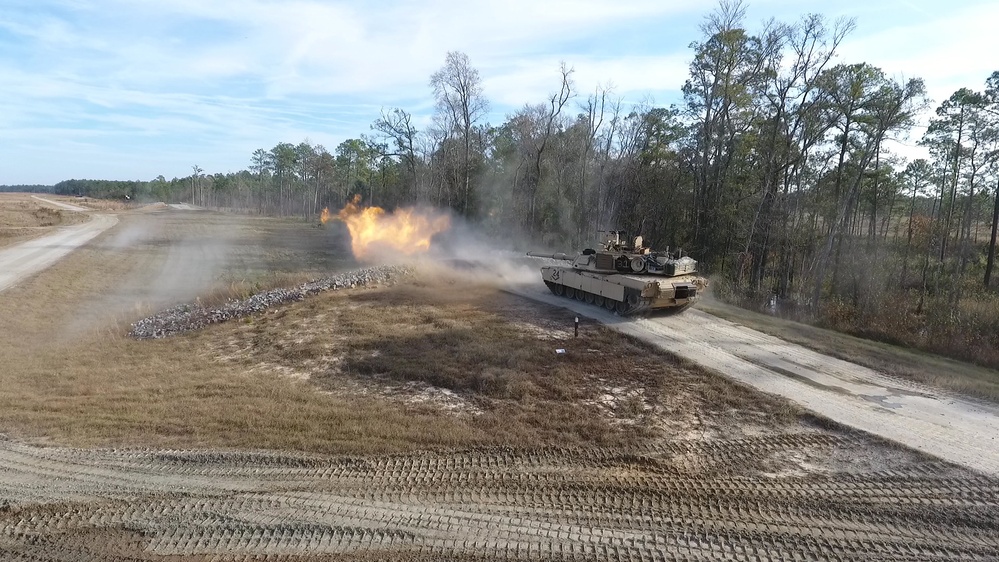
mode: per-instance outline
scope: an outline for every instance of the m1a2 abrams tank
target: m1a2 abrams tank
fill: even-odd
[[[696,302],[709,281],[695,274],[697,263],[694,259],[667,251],[658,252],[644,246],[642,236],[635,237],[633,245],[628,246],[625,231],[599,231],[599,249],[586,249],[574,257],[563,253],[547,254],[528,251],[529,256],[561,260],[572,263],[564,266],[541,266],[542,278],[552,293],[583,301],[615,311],[622,316],[653,311],[680,312]]]

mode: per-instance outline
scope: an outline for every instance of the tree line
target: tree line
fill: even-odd
[[[597,228],[617,228],[643,235],[653,246],[683,248],[719,281],[719,289],[734,298],[756,303],[778,298],[788,313],[888,339],[937,341],[953,347],[962,330],[984,329],[994,349],[999,349],[999,312],[994,292],[996,231],[999,209],[999,71],[987,79],[981,89],[962,88],[940,104],[919,143],[927,147],[931,158],[907,162],[889,149],[890,141],[908,138],[929,103],[921,78],[898,79],[865,62],[838,62],[837,49],[854,28],[854,21],[811,14],[790,22],[771,20],[752,30],[747,29],[743,4],[725,0],[702,22],[702,37],[694,43],[682,103],[665,108],[649,103],[628,104],[606,87],[580,92],[568,64],[553,71],[551,94],[513,111],[498,126],[485,122],[489,104],[480,74],[465,53],[451,52],[427,82],[436,104],[431,124],[420,129],[405,108],[384,109],[367,131],[330,149],[304,141],[255,150],[245,171],[207,175],[196,165],[188,178],[140,182],[129,195],[264,213],[315,217],[323,207],[338,207],[355,193],[379,206],[424,205],[448,208],[492,233],[517,231],[551,246],[578,249],[590,241]]]

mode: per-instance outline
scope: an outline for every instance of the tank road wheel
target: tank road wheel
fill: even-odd
[[[570,299],[575,297],[575,291],[576,291],[573,287],[565,286],[564,285],[565,292],[565,296]]]
[[[564,296],[566,291],[566,287],[564,285],[560,284],[554,284],[555,288],[554,291],[557,296]]]
[[[574,297],[575,295],[576,300],[581,301],[585,301],[586,292],[580,289],[576,289]]]
[[[594,304],[595,300],[595,296],[593,293],[587,292],[586,292],[584,296],[584,299],[587,304]]]
[[[604,307],[605,305],[606,300],[604,296],[599,295],[595,295],[594,298],[594,304],[599,307]]]
[[[630,309],[629,305],[625,302],[617,301],[615,303],[615,308],[616,312],[620,315],[625,315]]]
[[[607,310],[614,311],[616,306],[616,301],[610,298],[605,298],[604,305],[604,306]]]

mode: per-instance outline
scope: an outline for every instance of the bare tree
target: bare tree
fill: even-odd
[[[200,175],[204,170],[197,165],[193,165],[192,168],[193,173],[191,178],[192,186],[192,204],[197,206],[200,184]]]
[[[480,76],[477,69],[473,68],[467,55],[461,52],[453,51],[447,53],[444,66],[431,76],[430,83],[436,99],[438,116],[445,131],[457,136],[463,151],[460,164],[462,197],[461,206],[462,214],[469,216],[469,202],[471,198],[471,163],[472,128],[488,110],[488,102],[483,94]]]
[[[406,170],[409,177],[409,186],[406,195],[411,195],[419,199],[421,192],[418,185],[417,162],[417,156],[416,147],[418,131],[412,123],[412,115],[401,109],[396,108],[387,112],[383,110],[380,118],[372,124],[371,128],[379,133],[381,138],[390,142],[394,145],[394,149],[385,151],[384,156],[391,156],[399,158]]]

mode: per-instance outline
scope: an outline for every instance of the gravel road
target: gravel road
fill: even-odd
[[[568,308],[582,315],[596,319],[621,332],[639,338],[757,389],[785,397],[823,416],[958,464],[993,475],[999,475],[999,408],[884,375],[864,367],[824,355],[694,309],[675,316],[624,319],[606,311],[581,302],[552,295],[544,286],[521,286],[513,292],[533,299]]]

